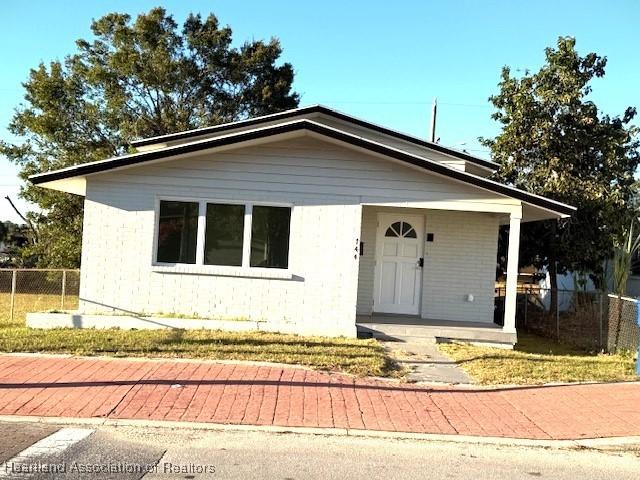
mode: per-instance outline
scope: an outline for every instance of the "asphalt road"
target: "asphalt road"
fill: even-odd
[[[65,428],[34,424],[0,424],[0,449],[3,453],[0,478],[61,479],[107,478],[112,479],[189,479],[212,478],[235,479],[263,478],[268,479],[358,479],[362,478],[443,479],[576,479],[637,479],[640,471],[640,451],[624,451],[562,450],[389,439],[264,433],[229,431],[225,432],[127,427],[73,427]]]

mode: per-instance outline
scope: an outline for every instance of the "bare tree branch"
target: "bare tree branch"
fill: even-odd
[[[33,235],[33,244],[38,243],[39,239],[38,234],[36,229],[30,220],[25,217],[18,209],[13,202],[9,196],[5,196],[5,198],[10,204],[13,209],[16,213],[27,225],[31,231]]]

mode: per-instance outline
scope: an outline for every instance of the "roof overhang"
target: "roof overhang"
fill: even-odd
[[[539,219],[568,217],[576,211],[574,207],[466,172],[451,168],[438,162],[319,123],[304,119],[229,134],[183,144],[77,165],[54,171],[34,175],[28,178],[34,184],[53,189],[81,195],[85,194],[87,176],[169,159],[207,150],[217,151],[221,149],[235,148],[250,143],[280,140],[278,139],[309,133],[320,136],[390,158],[408,165],[503,196],[518,200],[534,209]]]

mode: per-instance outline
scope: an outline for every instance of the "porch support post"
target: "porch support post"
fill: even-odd
[[[518,270],[521,216],[521,211],[516,213],[511,213],[508,243],[507,271],[505,301],[504,310],[504,322],[503,331],[511,333],[516,333],[516,306],[517,288]]]

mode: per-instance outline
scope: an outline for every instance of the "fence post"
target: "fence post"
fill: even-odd
[[[65,299],[66,289],[66,270],[62,270],[62,278],[61,299],[61,309],[64,310]]]
[[[16,271],[15,268],[12,272],[11,296],[10,299],[10,322],[13,323],[14,317],[15,297],[17,280],[16,282],[17,269]]]
[[[599,294],[599,348],[600,350],[604,350],[603,339],[603,308],[604,292],[601,291]]]
[[[556,337],[558,342],[560,342],[560,327],[559,314],[561,302],[559,297],[560,293],[560,290],[558,290],[558,301],[555,309],[556,319]]]
[[[528,325],[527,317],[528,313],[528,304],[529,288],[525,286],[525,296],[524,315],[524,324],[525,330],[529,331],[527,327]]]

